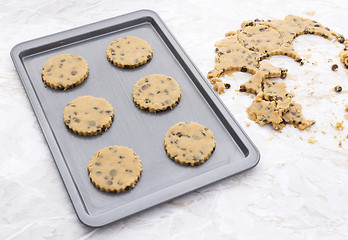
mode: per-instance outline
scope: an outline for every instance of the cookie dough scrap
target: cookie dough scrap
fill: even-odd
[[[299,129],[303,130],[309,127],[316,122],[312,120],[307,120],[303,117],[302,112],[302,108],[300,104],[295,103],[292,99],[295,94],[289,94],[286,90],[286,84],[283,82],[275,82],[268,80],[266,80],[263,85],[263,91],[257,94],[256,98],[248,108],[247,111],[249,119],[250,119],[258,123],[262,126],[268,123],[272,125],[273,128],[281,132],[286,124],[290,124]]]
[[[341,35],[331,31],[315,21],[291,15],[287,15],[284,20],[265,20],[246,21],[241,24],[242,29],[232,32],[226,33],[226,37],[215,44],[216,49],[215,68],[207,74],[209,79],[222,77],[229,70],[248,72],[254,74],[259,68],[259,62],[266,58],[276,55],[283,55],[291,57],[297,61],[302,63],[302,59],[294,49],[293,44],[293,40],[297,37],[304,34],[315,34],[331,40],[336,37],[341,44],[345,38]]]
[[[91,96],[82,96],[75,99],[68,104],[65,108],[63,114],[63,119],[66,126],[71,130],[76,133],[80,135],[87,136],[100,134],[104,132],[111,126],[114,116],[114,112],[113,108],[109,102],[103,98],[98,98]]]
[[[321,36],[330,40],[336,38],[338,42],[344,44],[345,47],[341,53],[341,61],[346,68],[348,68],[348,41],[340,34],[334,32],[313,20],[307,19],[292,15],[287,15],[284,20],[268,20],[266,21],[257,19],[243,22],[240,30],[226,33],[226,37],[215,44],[216,50],[215,65],[213,70],[209,71],[207,76],[214,85],[214,90],[221,94],[226,88],[224,84],[220,78],[225,75],[230,71],[236,71],[247,72],[253,74],[252,78],[240,86],[240,91],[251,93],[257,95],[257,97],[247,111],[250,119],[254,120],[262,125],[269,123],[280,132],[287,122],[302,130],[312,125],[315,121],[305,119],[302,115],[301,105],[295,103],[291,100],[293,96],[285,91],[285,84],[273,83],[267,79],[274,77],[286,78],[287,73],[286,69],[277,68],[270,64],[263,61],[261,61],[276,55],[283,55],[291,57],[302,65],[302,59],[294,49],[293,44],[294,39],[299,36],[305,34],[313,34]]]
[[[150,44],[144,40],[137,37],[129,36],[117,39],[109,44],[106,51],[107,59],[116,66],[123,68],[134,68],[144,64],[148,62],[152,58],[153,54],[153,50]]]
[[[344,43],[345,46],[343,50],[340,54],[339,57],[340,55],[340,60],[345,68],[348,69],[348,40],[345,40]]]
[[[87,77],[89,72],[89,68],[87,62],[83,57],[69,54],[62,54],[53,57],[46,61],[42,68],[41,75],[43,80],[46,85],[54,89],[66,90],[66,89],[74,87],[82,83]]]
[[[287,69],[283,69],[281,68],[275,67],[271,64],[267,62],[261,62],[260,65],[260,69],[257,70],[250,80],[240,85],[240,91],[255,94],[257,94],[261,92],[263,88],[263,84],[266,79],[268,78],[275,77],[279,77],[283,79],[287,76]]]
[[[167,132],[164,139],[164,143],[165,149],[169,157],[180,164],[193,166],[198,165],[203,163],[210,157],[216,146],[216,142],[213,134],[211,130],[200,124],[195,122],[179,122],[171,127]]]
[[[136,183],[140,177],[142,170],[142,166],[140,158],[133,150],[127,147],[121,146],[110,146],[102,149],[95,153],[95,154],[91,159],[88,164],[89,177],[94,185],[99,189],[106,192],[114,192],[118,193],[134,187]]]
[[[162,111],[167,109],[171,109],[178,104],[181,96],[181,89],[179,85],[174,78],[161,74],[153,74],[144,77],[135,83],[132,94],[133,100],[140,109],[146,110],[150,112],[155,112]]]

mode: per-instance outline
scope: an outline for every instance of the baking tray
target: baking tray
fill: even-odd
[[[149,9],[131,13],[44,37],[18,44],[11,51],[11,56],[32,106],[78,217],[85,225],[97,227],[107,224],[171,199],[221,179],[253,167],[258,163],[260,156],[257,149],[210,86],[157,14]],[[87,164],[91,157],[100,149],[112,145],[123,145],[131,148],[141,157],[143,168],[142,175],[134,189],[118,194],[107,193],[99,190],[91,183],[88,175]],[[216,139],[216,148],[210,159],[200,166],[191,167],[178,164],[168,158],[164,148],[164,135],[170,127],[180,121],[195,121],[211,129]],[[115,117],[111,128],[100,136],[80,136],[69,131],[64,124],[62,117],[63,110],[70,101],[82,95],[90,95],[107,99],[114,106]],[[174,109],[157,113],[151,113],[138,109],[132,101],[132,89],[136,81],[146,75],[159,73],[174,77],[181,87],[182,94],[180,102]],[[55,90],[44,86],[40,73],[44,62],[53,56],[65,53],[83,56],[87,60],[90,70],[88,78],[79,86],[65,91]],[[127,36],[136,36],[146,40],[153,47],[154,57],[149,63],[134,69],[122,69],[114,66],[106,59],[106,49],[109,43],[118,38]]]

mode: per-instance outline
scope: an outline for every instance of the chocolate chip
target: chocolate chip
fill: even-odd
[[[101,175],[103,173],[100,171],[96,171],[96,175]]]
[[[93,109],[98,110],[98,107],[93,107]]]
[[[121,155],[119,157],[120,159],[124,159],[125,157]]]
[[[113,169],[109,171],[109,173],[111,176],[115,176],[117,172],[115,169]]]
[[[145,103],[150,103],[152,101],[149,99],[145,99]]]
[[[102,164],[99,162],[95,162],[96,167],[97,166],[100,166]],[[101,155],[97,156],[100,158],[103,158],[99,156],[103,156]]]
[[[59,78],[63,78],[63,77],[62,73],[59,77]]]
[[[337,39],[339,43],[344,43],[345,39],[343,36],[338,36]]]
[[[168,96],[169,91],[166,89],[164,91]]]
[[[215,52],[218,52],[219,50],[219,48],[217,48],[216,47]]]
[[[77,72],[78,71],[75,70],[71,71],[71,75],[73,75],[73,76],[77,74]]]
[[[247,70],[246,66],[244,66],[241,68],[241,72],[247,72]]]
[[[196,155],[192,157],[194,158],[193,159],[196,161],[202,160],[200,159],[202,158]]]
[[[225,52],[230,53],[231,53],[231,50],[228,50]]]
[[[181,138],[182,134],[181,132],[177,132],[176,134],[179,138],[180,136]]]
[[[226,89],[230,89],[231,85],[229,83],[225,83],[225,87]]]
[[[79,123],[81,121],[77,118],[73,119],[75,122]]]
[[[334,88],[335,92],[341,92],[342,91],[342,87],[339,85],[335,86],[335,90]]]
[[[333,64],[331,67],[332,71],[337,71],[338,67],[338,65],[337,64]]]
[[[148,84],[141,87],[142,90],[146,90],[149,86]]]
[[[96,125],[95,121],[89,121],[89,126],[95,126]]]
[[[287,74],[287,70],[286,69],[282,69],[281,72],[280,78],[284,79],[285,77],[286,79]]]
[[[113,182],[109,180],[110,181],[108,181],[105,183],[110,186],[114,183]]]
[[[72,121],[68,120],[67,119],[66,124],[70,124],[70,122]]]
[[[128,173],[131,173],[133,171],[129,169],[126,169],[127,174]]]
[[[46,72],[50,72],[51,70],[51,68],[50,68],[46,70]]]

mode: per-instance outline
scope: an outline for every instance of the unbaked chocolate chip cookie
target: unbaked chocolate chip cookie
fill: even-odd
[[[216,143],[214,136],[211,130],[202,125],[195,122],[179,122],[171,127],[167,132],[164,139],[164,143],[165,149],[169,157],[175,161],[181,164],[195,166],[204,163],[210,156],[215,149]]]
[[[77,134],[87,136],[100,134],[107,130],[111,126],[114,116],[114,112],[113,108],[109,102],[103,98],[98,98],[91,96],[82,96],[77,98],[72,101],[65,107],[63,115],[64,122],[67,127]]]
[[[76,86],[80,84],[87,78],[89,71],[88,65],[86,60],[80,56],[73,55],[69,54],[62,54],[51,58],[47,60],[43,66],[41,73],[42,79],[46,85],[52,88],[57,89],[65,90]]]
[[[106,192],[122,192],[128,189],[133,188],[141,175],[142,169],[141,161],[138,155],[131,149],[127,147],[121,146],[110,146],[102,149],[95,153],[95,154],[91,159],[88,164],[89,176],[94,185],[99,189]]]

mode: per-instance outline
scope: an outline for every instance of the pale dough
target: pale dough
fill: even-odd
[[[132,96],[133,96],[133,100],[139,108],[144,109],[150,112],[155,112],[163,110],[170,109],[177,105],[181,96],[181,90],[179,85],[174,78],[161,74],[154,74],[143,77],[134,85]]]
[[[175,161],[181,164],[195,166],[204,163],[210,156],[215,149],[216,143],[214,136],[211,130],[200,124],[195,122],[179,122],[171,127],[167,132],[164,139],[164,143],[165,149],[169,157]]]
[[[106,147],[98,151],[91,159],[88,164],[89,176],[94,185],[99,189],[103,191],[110,192],[122,192],[130,188],[133,188],[141,175],[142,169],[141,161],[138,155],[131,149],[127,147],[121,146],[109,146],[111,147]]]
[[[87,78],[89,71],[88,65],[86,60],[79,56],[68,54],[62,54],[51,58],[44,63],[41,73],[42,79],[46,85],[52,88],[57,89],[65,90],[80,84]]]
[[[148,62],[152,58],[153,54],[153,50],[150,44],[144,40],[137,37],[128,36],[126,37],[117,39],[109,44],[106,51],[107,56],[108,60],[118,67],[125,68],[134,68],[138,66],[142,65]]]
[[[114,116],[114,112],[113,108],[109,102],[103,98],[98,98],[91,96],[82,96],[77,98],[72,101],[65,107],[63,115],[64,122],[68,128],[74,132],[84,136],[101,134],[105,131],[111,126]]]

